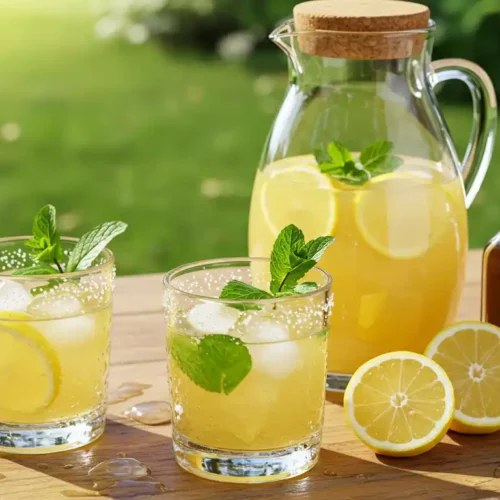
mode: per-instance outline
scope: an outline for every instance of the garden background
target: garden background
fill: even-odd
[[[77,236],[104,220],[122,219],[131,225],[128,232],[113,243],[121,274],[164,271],[183,262],[198,259],[246,254],[247,216],[254,174],[264,142],[287,85],[284,56],[265,37],[279,20],[291,15],[293,0],[0,0],[0,213],[0,235],[29,234],[33,215],[45,202],[57,205],[62,233]],[[500,90],[500,2],[496,0],[426,0],[439,26],[434,57],[464,57],[482,64]],[[484,185],[469,213],[471,246],[482,246],[500,227],[500,144]],[[470,130],[471,115],[469,94],[459,83],[446,85],[439,96],[459,150],[463,153]]]

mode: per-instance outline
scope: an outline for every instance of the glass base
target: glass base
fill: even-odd
[[[0,452],[15,454],[41,454],[65,451],[84,446],[98,439],[104,432],[106,419],[104,408],[80,416],[76,418],[45,424],[8,424],[0,423]]]
[[[345,390],[352,376],[352,375],[347,374],[327,373],[327,391],[343,393]]]
[[[304,473],[311,469],[318,461],[320,450],[320,433],[315,434],[307,441],[288,448],[271,451],[253,452],[217,450],[204,447],[191,442],[178,434],[174,433],[173,438],[174,451],[177,463],[188,472],[206,479],[224,482],[253,484],[284,480]]]

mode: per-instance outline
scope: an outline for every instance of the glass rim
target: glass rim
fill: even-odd
[[[6,273],[0,270],[0,278],[6,278],[10,280],[23,281],[35,281],[40,280],[49,281],[52,279],[59,279],[80,277],[103,272],[109,267],[114,265],[115,261],[113,252],[106,247],[101,253],[105,254],[107,260],[101,264],[89,268],[84,270],[47,275],[14,276]],[[15,236],[13,237],[4,237],[0,238],[0,245],[11,242],[31,240],[32,236]],[[63,242],[75,243],[79,241],[79,238],[69,237],[60,237]]]
[[[275,304],[287,302],[293,300],[299,300],[317,295],[321,293],[327,293],[332,287],[333,280],[330,274],[320,267],[315,266],[310,270],[316,270],[326,279],[326,283],[314,290],[303,294],[285,297],[245,300],[226,299],[207,295],[203,295],[185,291],[175,286],[173,280],[180,275],[184,271],[194,270],[201,267],[226,263],[229,264],[260,262],[266,262],[270,263],[271,259],[262,257],[235,257],[231,258],[220,258],[197,261],[181,265],[171,270],[164,275],[163,282],[165,290],[172,290],[189,298],[223,304],[236,305],[269,304]]]
[[[289,19],[272,31],[269,37],[272,41],[290,37],[295,37],[301,35],[340,35],[344,36],[349,35],[376,36],[381,36],[389,38],[394,37],[407,36],[423,34],[430,34],[434,32],[436,28],[436,23],[433,19],[429,19],[427,27],[407,30],[381,31],[343,31],[319,29],[317,30],[303,30],[299,31],[295,30],[295,22],[293,18],[289,18]],[[290,28],[291,30],[285,31],[285,28]]]

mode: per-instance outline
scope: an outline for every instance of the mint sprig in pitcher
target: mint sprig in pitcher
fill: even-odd
[[[471,62],[457,59],[430,62],[436,27],[426,6],[410,2],[383,0],[331,0],[305,2],[294,7],[294,19],[281,24],[270,37],[287,54],[289,63],[289,87],[269,136],[255,180],[250,217],[250,256],[267,256],[279,231],[292,222],[302,228],[307,240],[330,234],[336,238],[322,260],[322,265],[333,277],[334,303],[329,342],[328,385],[331,390],[343,390],[354,371],[372,356],[395,350],[422,352],[430,339],[455,318],[464,278],[467,246],[467,210],[481,186],[491,158],[496,129],[496,101],[492,82],[482,69]],[[454,79],[462,80],[472,92],[474,121],[465,158],[459,158],[433,91],[439,83]]]

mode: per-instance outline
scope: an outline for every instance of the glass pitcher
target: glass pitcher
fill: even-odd
[[[322,37],[322,43],[336,42],[343,33],[328,31],[298,32],[292,19],[276,29],[270,37],[287,54],[289,63],[289,84],[285,99],[270,133],[255,180],[250,217],[249,247],[251,257],[269,256],[278,231],[292,222],[303,230],[307,239],[333,234],[336,238],[320,265],[333,276],[334,304],[328,352],[328,389],[342,391],[356,369],[374,356],[396,350],[423,352],[430,339],[455,318],[464,279],[468,238],[466,207],[470,206],[482,183],[492,155],[496,128],[496,101],[492,83],[483,70],[471,62],[454,58],[430,63],[435,26],[431,20],[425,29],[372,34],[400,47],[407,56],[389,59],[340,58],[309,54],[301,50],[300,37]],[[469,144],[464,158],[460,160],[434,94],[437,84],[454,79],[462,80],[472,93],[474,120]],[[364,33],[365,43],[370,43],[370,33]]]

